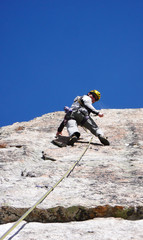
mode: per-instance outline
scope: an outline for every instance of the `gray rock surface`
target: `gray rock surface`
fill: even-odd
[[[84,239],[142,239],[143,235],[139,229],[143,226],[143,220],[136,220],[143,218],[143,113],[143,109],[114,109],[110,110],[104,109],[104,118],[93,117],[98,125],[103,129],[111,144],[110,146],[103,146],[95,136],[88,150],[68,178],[65,178],[35,210],[26,221],[28,222],[20,232],[13,239],[25,239],[24,234],[28,234],[29,239],[41,239],[40,232],[42,231],[43,235],[42,239],[79,239],[80,236]],[[76,143],[74,147],[69,146],[61,148],[57,147],[51,142],[55,137],[56,130],[64,115],[64,112],[54,112],[42,116],[27,122],[16,123],[10,126],[0,128],[0,223],[0,232],[6,229],[10,222],[15,221],[43,195],[53,187],[56,183],[78,159],[86,148],[91,137],[90,133],[81,128],[81,139]],[[101,233],[101,225],[105,226],[106,234]],[[62,134],[66,139],[68,135],[65,128]],[[98,217],[120,217],[119,219],[111,218],[95,218]],[[46,222],[53,222],[51,223],[35,223],[35,221]],[[137,221],[132,221],[120,219],[121,218],[135,220]],[[137,235],[133,237],[133,228]],[[57,233],[57,227],[61,229]],[[126,231],[126,238],[123,237]],[[69,231],[69,238],[66,237]],[[54,222],[63,222],[61,223],[53,223]],[[46,229],[49,228],[51,233]],[[50,213],[54,210],[54,214]],[[99,235],[97,235],[97,227]]]

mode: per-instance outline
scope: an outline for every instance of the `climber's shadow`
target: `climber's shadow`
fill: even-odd
[[[90,142],[88,141],[82,141],[80,138],[77,142],[78,143],[82,143],[80,144],[84,143],[82,144],[88,144]],[[90,145],[98,146],[102,146],[102,144],[98,143],[91,142]]]
[[[67,136],[62,136],[60,135],[53,140],[52,141],[53,144],[59,146],[59,147],[63,147],[67,146],[69,139],[69,137]]]
[[[68,145],[69,137],[67,136],[63,136],[59,135],[59,136],[55,138],[52,142],[54,145],[58,145],[60,147],[64,147]],[[81,140],[84,138],[79,138],[79,139],[76,143],[87,144],[90,142],[88,141]],[[102,146],[102,144],[98,143],[91,142],[90,144],[96,146]]]

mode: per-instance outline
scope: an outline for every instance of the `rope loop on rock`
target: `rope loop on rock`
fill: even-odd
[[[52,188],[51,186],[51,189],[44,194],[35,204],[22,215],[18,221],[16,221],[12,227],[4,233],[0,239],[1,240],[5,239],[5,237],[9,234],[24,220],[37,206],[38,205],[53,191],[65,177],[69,177],[69,176],[74,169],[76,165],[77,165],[84,155],[88,149],[92,141],[93,137],[94,136],[92,136],[88,144],[88,145],[83,152],[79,158],[73,165],[60,179]]]

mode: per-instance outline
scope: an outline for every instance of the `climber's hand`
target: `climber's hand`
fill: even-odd
[[[104,115],[103,113],[99,112],[98,116],[101,117],[105,116]]]
[[[57,138],[59,135],[62,135],[62,132],[57,132],[56,134]]]

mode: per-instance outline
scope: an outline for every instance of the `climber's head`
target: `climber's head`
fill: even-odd
[[[96,90],[91,90],[88,94],[88,96],[90,96],[92,100],[92,104],[93,103],[99,100],[101,96],[100,92]]]

